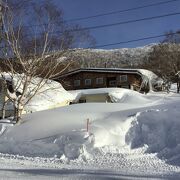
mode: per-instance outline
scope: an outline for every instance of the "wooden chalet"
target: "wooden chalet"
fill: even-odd
[[[117,87],[131,89],[138,91],[144,92],[148,92],[149,90],[149,84],[147,79],[145,84],[144,82],[146,78],[138,69],[134,69],[106,68],[84,68],[82,69],[77,69],[66,73],[59,76],[54,79],[57,81],[59,81],[66,90],[70,90],[89,89],[98,88],[113,87]]]

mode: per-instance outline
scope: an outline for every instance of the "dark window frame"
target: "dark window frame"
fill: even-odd
[[[128,77],[127,74],[125,75],[120,75],[120,79],[119,77],[120,81],[121,82],[127,82],[128,81]]]
[[[84,82],[85,86],[91,86],[92,82],[92,79],[85,79]]]
[[[96,85],[102,85],[104,82],[104,78],[103,77],[99,77],[97,78],[96,79]],[[100,83],[100,81],[101,81],[101,82]]]
[[[81,85],[81,80],[77,79],[78,80],[74,80],[74,86],[77,87]],[[77,84],[77,82],[78,82],[78,83]]]

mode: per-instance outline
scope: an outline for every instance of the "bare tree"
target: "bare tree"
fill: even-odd
[[[176,75],[178,72],[180,68],[180,60],[179,62],[180,56],[180,44],[172,43],[172,42],[170,43],[161,43],[157,45],[154,46],[152,51],[149,56],[143,63],[142,67],[153,71],[154,72],[162,78],[163,78],[166,83],[171,82],[176,82],[177,84],[177,89],[179,89],[179,81]]]
[[[70,66],[71,61],[67,62],[63,60],[63,56],[65,52],[69,51],[69,48],[72,48],[77,38],[73,31],[75,26],[71,26],[64,24],[62,18],[59,23],[57,19],[61,17],[62,13],[53,5],[47,1],[41,6],[37,6],[33,5],[33,9],[36,15],[36,19],[34,20],[38,22],[38,28],[32,30],[32,26],[24,26],[24,22],[27,22],[22,19],[17,20],[15,14],[7,4],[2,17],[4,32],[4,42],[6,45],[6,52],[4,51],[3,61],[0,63],[3,65],[0,72],[1,77],[5,91],[5,95],[9,101],[13,102],[14,110],[14,116],[16,123],[20,122],[21,118],[22,112],[25,106],[42,88],[46,84],[48,80],[60,74]],[[57,27],[61,28],[61,33],[57,34],[55,31]],[[20,17],[23,17],[24,10],[23,12],[18,11],[18,13],[22,13]],[[4,104],[2,110],[4,113]],[[4,103],[8,102],[5,99]],[[87,32],[83,33],[86,34]]]

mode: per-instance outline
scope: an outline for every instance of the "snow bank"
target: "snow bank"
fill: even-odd
[[[109,96],[111,97],[112,102],[121,103],[137,104],[137,102],[141,102],[142,104],[146,103],[150,103],[152,101],[148,99],[147,96],[135,91],[127,89],[119,88],[116,90],[115,88],[114,91],[109,92]]]
[[[106,146],[110,152],[113,146],[117,147],[121,152],[128,148],[130,152],[133,149],[146,147],[148,153],[158,153],[158,156],[166,157],[169,159],[173,158],[174,154],[179,155],[180,134],[179,130],[180,126],[180,115],[179,111],[180,107],[180,98],[177,94],[169,93],[167,96],[155,94],[143,95],[139,93],[124,89],[115,89],[107,90],[114,98],[117,103],[90,103],[78,104],[45,111],[41,111],[26,115],[23,118],[23,123],[12,127],[6,127],[5,133],[2,126],[1,130],[3,132],[0,138],[0,152],[2,153],[17,154],[27,156],[56,157],[64,161],[68,161],[72,159],[81,158],[85,160],[92,157],[96,150]],[[89,119],[88,129],[87,133],[87,119]]]
[[[72,101],[73,100],[73,96],[64,89],[60,83],[50,80],[47,81],[47,82],[42,88],[36,95],[36,96],[32,98],[30,102],[29,102],[25,108],[27,111],[31,111],[33,112],[47,109],[57,107],[61,105],[61,103],[68,102]]]
[[[89,135],[87,132],[83,131],[80,131],[76,132],[68,132],[64,134],[57,134],[52,136],[26,141],[21,141],[17,139],[14,137],[9,138],[7,142],[6,138],[1,139],[0,143],[0,149],[1,153],[19,155],[29,157],[35,157],[54,158],[52,157],[58,158],[63,160],[61,161],[66,161],[79,158],[83,158],[85,160],[90,158],[90,155],[88,151],[93,147],[94,140],[93,135]],[[1,136],[7,128],[3,127],[1,132],[2,132]]]
[[[8,127],[12,127],[14,125],[10,123],[10,120],[1,120],[0,129],[0,136],[4,134],[2,133],[6,133],[5,132]]]
[[[150,103],[151,100],[148,99],[147,96],[135,91],[129,89],[119,88],[99,88],[97,89],[87,89],[79,90],[69,91],[74,97],[74,101],[77,102],[82,96],[86,95],[101,94],[105,94],[109,95],[110,98],[113,103],[128,103],[129,105],[132,104],[137,104],[137,102],[146,103]]]
[[[177,83],[172,83],[174,84],[171,84],[170,88],[170,92],[178,93],[177,92]]]
[[[27,93],[26,94],[27,98],[32,96],[34,92],[37,88],[39,83],[41,82],[41,87],[36,94],[29,102],[25,107],[25,111],[28,112],[33,112],[47,109],[57,107],[63,105],[63,103],[72,101],[73,100],[73,96],[64,89],[61,84],[55,81],[51,80],[44,79],[36,77],[32,79],[28,87]],[[13,81],[14,87],[16,92],[20,92],[20,94],[23,90],[23,84],[25,80],[26,76],[23,74],[14,74],[13,76],[13,80],[10,73],[4,73],[3,76],[4,79],[11,81]],[[11,102],[10,101],[7,105],[6,109],[8,110],[12,110],[13,108],[13,106]],[[26,102],[27,99],[23,100]]]
[[[157,110],[149,110],[141,113],[137,113],[132,122],[132,127],[130,128],[128,133],[126,137],[126,142],[131,145],[131,148],[140,147],[138,146],[148,145],[150,153],[151,152],[158,152],[162,150],[164,148],[173,148],[180,144],[180,130],[179,132],[180,124],[180,114],[178,117],[179,111],[178,109],[170,110],[161,110],[155,109]]]
[[[167,160],[169,162],[177,164],[175,165],[180,165],[180,130],[179,132],[180,126],[180,119],[179,106],[177,109],[177,107],[173,109],[156,109],[148,110],[144,112],[140,112],[135,115],[132,119],[131,126],[128,131],[125,138],[126,138],[126,142],[132,149],[146,146],[147,148],[147,153],[157,153],[158,157],[160,157]]]

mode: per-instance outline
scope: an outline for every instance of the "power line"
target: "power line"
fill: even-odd
[[[71,32],[75,32],[87,30],[91,30],[103,28],[115,26],[121,25],[134,23],[144,21],[150,20],[163,18],[166,17],[175,16],[180,15],[180,12],[174,12],[176,13],[172,13],[161,15],[149,17],[138,19],[125,21],[114,23],[101,25],[86,27],[77,29],[69,30],[67,31]],[[56,31],[49,33],[52,34],[62,33],[61,34],[64,32],[60,31]],[[36,33],[36,35],[40,34],[42,33]],[[33,34],[30,34],[26,36],[32,35]]]
[[[93,29],[104,28],[112,26],[122,25],[124,24],[128,24],[136,22],[144,21],[148,20],[161,18],[166,17],[178,15],[180,15],[180,12],[176,12],[178,13],[163,14],[165,15],[156,16],[145,18],[138,19],[134,20],[125,21],[117,23],[109,24],[102,25],[98,26],[87,27],[73,30],[68,30],[71,32],[76,32],[80,31]],[[159,35],[154,37],[139,38],[141,39],[130,40],[130,42],[138,41],[147,39],[151,39],[159,37],[162,37],[166,35]],[[100,45],[100,47],[103,47],[113,45],[125,43],[128,43],[129,41],[125,42],[123,42],[112,44],[104,45]],[[54,34],[56,35],[64,33],[61,31],[55,31],[53,32],[48,33],[50,34]],[[33,36],[34,34],[30,33],[32,34],[28,34],[23,37]],[[40,35],[43,34],[39,32],[39,34],[37,31],[36,35]]]
[[[176,13],[172,13],[161,15],[149,17],[139,19],[124,21],[116,23],[113,23],[101,25],[93,26],[82,28],[78,30],[72,30],[74,31],[89,30],[102,28],[114,26],[125,24],[128,24],[137,22],[150,20],[157,19],[165,17],[176,16],[176,15],[180,15],[180,12],[174,12]]]
[[[135,42],[146,40],[159,38],[162,37],[166,37],[167,35],[171,35],[180,34],[179,32],[177,33],[178,32],[174,33],[162,34],[154,36],[144,37],[136,39],[128,40],[129,41],[124,41],[113,43],[106,44],[100,45],[98,45],[94,47],[92,46],[87,48],[100,48],[110,46],[118,45],[122,44],[126,44],[130,43]]]
[[[68,32],[75,32],[87,30],[91,30],[103,28],[115,26],[121,25],[134,23],[144,21],[156,19],[160,19],[161,18],[173,16],[180,15],[180,12],[174,12],[176,13],[171,13],[162,15],[149,17],[138,19],[125,21],[114,23],[101,25],[95,26],[86,27],[77,29],[68,30]],[[55,32],[50,32],[50,34],[57,34],[57,33],[61,34],[64,32],[60,31],[53,31]],[[26,37],[34,35],[32,33],[31,34],[27,34]],[[39,35],[43,33],[37,32],[36,35],[38,35],[39,33]]]
[[[110,15],[120,13],[127,12],[140,9],[144,9],[144,8],[156,6],[170,3],[180,1],[180,0],[170,0],[163,2],[153,3],[148,5],[140,6],[132,8],[122,10],[109,12],[108,13],[104,13],[90,16],[79,18],[69,19],[62,21],[59,22],[66,23],[76,21],[84,20],[98,17]],[[28,25],[22,26],[25,27],[41,27],[39,26],[48,25],[44,23],[42,24]],[[33,1],[35,0],[25,0],[21,2],[22,4],[28,2]],[[18,8],[13,7],[16,9]]]
[[[138,22],[150,20],[164,18],[164,17],[168,17],[173,16],[180,15],[180,12],[176,12],[174,13],[170,13],[162,15],[155,16],[142,18],[138,19],[125,21],[114,23],[107,24],[94,26],[86,27],[77,29],[69,30],[69,32],[81,31],[86,30],[90,30],[103,28],[108,27],[116,26],[120,25],[133,23]],[[39,25],[35,25],[21,26],[24,27],[32,27],[37,26],[48,25],[46,24],[43,24]],[[59,33],[64,33],[61,31],[55,31],[50,34]],[[36,34],[40,34],[42,33],[38,33]]]
[[[110,46],[123,44],[127,44],[131,43],[145,40],[154,39],[162,37],[165,37],[169,35],[178,35],[176,34],[180,35],[180,32],[176,32],[174,33],[160,34],[159,35],[151,36],[144,37],[135,39],[131,39],[131,40],[124,41],[113,43],[106,44],[94,46],[90,46],[86,48],[88,49],[89,48],[100,48]],[[0,47],[0,49],[4,48],[5,47]]]
[[[149,4],[148,5],[133,7],[135,8],[130,8],[122,10],[115,11],[104,13],[94,15],[90,16],[77,18],[69,19],[65,20],[65,22],[79,21],[82,20],[90,19],[104,16],[115,14],[126,12],[132,11],[140,9],[142,9],[155,6],[166,4],[174,2],[180,1],[180,0],[170,0],[162,2],[161,2]]]
[[[70,32],[76,32],[78,31],[89,30],[103,28],[115,26],[120,25],[133,23],[138,22],[150,20],[164,18],[164,17],[168,17],[173,16],[180,15],[180,12],[174,12],[176,13],[172,13],[156,16],[148,17],[139,19],[124,21],[116,23],[107,24],[95,26],[80,28],[79,29],[67,30]],[[61,34],[64,32],[60,31],[53,31],[55,32],[50,32],[50,34],[60,34],[61,32]],[[34,35],[32,33],[31,34],[27,34],[26,37]],[[39,33],[39,35],[43,33],[37,32],[36,35],[38,35]]]

